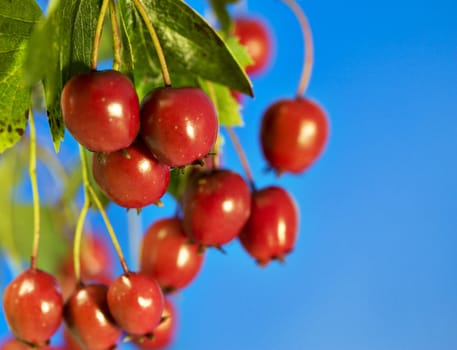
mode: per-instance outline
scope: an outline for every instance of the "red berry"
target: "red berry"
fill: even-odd
[[[152,333],[153,331],[160,322],[164,307],[164,298],[159,285],[154,279],[144,274],[131,272],[120,276],[110,285],[108,292],[108,303],[110,311],[119,326],[128,333],[134,335],[146,335]]]
[[[191,243],[184,231],[181,219],[174,217],[160,220],[152,224],[148,229],[143,237],[141,246],[140,257],[140,268],[143,273],[147,274],[156,279],[164,290],[175,290],[183,288],[189,284],[196,276],[200,270],[204,259],[204,253],[199,251],[198,245]]]
[[[231,241],[238,235],[241,229],[248,219],[250,211],[250,191],[248,186],[241,176],[232,171],[226,170],[212,170],[214,171],[204,172],[192,178],[186,187],[183,197],[183,221],[184,227],[189,236],[201,245],[218,247]]]
[[[154,329],[152,341],[146,337],[134,343],[141,349],[163,349],[171,344],[175,338],[175,336],[177,325],[177,312],[175,307],[172,302],[168,299],[166,299],[164,309],[162,316],[162,320],[158,326]]]
[[[263,117],[261,128],[261,143],[264,154],[271,167],[279,173],[286,171],[295,173],[299,173],[309,168],[322,152],[327,141],[328,135],[328,121],[322,109],[314,102],[306,98],[298,98],[291,100],[280,100],[268,108]]]
[[[10,339],[6,341],[0,346],[0,350],[29,350],[34,348],[18,340],[14,339]],[[49,350],[53,349],[53,348],[46,346],[39,346],[39,350]]]
[[[149,148],[159,161],[173,167],[179,167],[187,165],[203,157],[209,153],[216,140],[218,131],[218,121],[214,107],[208,96],[200,89],[193,87],[184,87],[178,88],[164,87],[155,90],[145,97],[141,107],[141,134]]]
[[[77,141],[91,151],[102,152],[112,152],[127,147],[133,142],[137,135],[140,123],[139,110],[139,101],[134,86],[128,77],[117,71],[108,70],[106,71],[93,71],[77,75],[72,78],[66,83],[62,92],[61,101],[62,113],[65,124],[69,131]]]
[[[257,260],[260,265],[264,265],[268,264],[270,260],[275,259],[283,260],[285,255],[289,253],[294,246],[296,240],[298,227],[298,214],[296,205],[293,199],[284,189],[274,186],[252,192],[252,197],[251,214],[239,237],[242,244],[249,254]]]
[[[270,33],[265,23],[261,20],[257,18],[240,17],[235,19],[233,34],[238,37],[241,44],[245,46],[253,62],[252,64],[246,67],[246,72],[251,75],[260,73],[265,70],[271,58],[272,52],[272,45]]]
[[[48,273],[38,269],[29,268],[16,277],[6,288],[3,297],[3,305],[6,319],[15,337],[30,344],[41,345],[45,344],[57,330],[62,321],[63,299],[56,279]]]
[[[141,142],[136,142],[124,150],[110,153],[99,153],[94,155],[92,165],[93,175],[95,180],[105,195],[112,201],[120,206],[127,208],[141,208],[150,204],[157,203],[166,191],[170,177],[169,167],[158,162],[148,150]]]
[[[93,350],[104,350],[114,348],[121,334],[121,330],[117,326],[109,310],[107,302],[107,295],[108,287],[101,284],[90,284],[83,286],[79,286],[73,293],[67,301],[64,308],[64,319],[71,333],[83,347]]]

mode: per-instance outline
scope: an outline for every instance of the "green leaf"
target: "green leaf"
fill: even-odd
[[[46,101],[50,127],[55,149],[58,151],[60,143],[64,136],[64,125],[61,113],[60,100],[62,90],[65,83],[74,75],[90,70],[91,55],[97,21],[101,5],[101,0],[88,0],[66,1],[55,0],[50,3],[48,16],[38,23],[32,35],[27,56],[26,77],[30,85],[40,80],[44,82]]]
[[[155,29],[162,45],[170,73],[173,85],[178,86],[199,78],[212,81],[239,91],[252,95],[252,86],[250,80],[229,48],[222,39],[199,14],[182,1],[178,0],[144,0],[143,3],[149,18]],[[147,86],[151,88],[163,85],[158,59],[148,31],[142,19],[134,6],[133,1],[120,0],[118,4],[120,10],[123,47],[123,59],[133,64],[135,82],[141,99]],[[128,70],[128,64],[122,68]]]
[[[0,7],[0,153],[1,153],[18,142],[24,132],[27,122],[27,117],[26,112],[30,105],[30,90],[23,80],[23,65],[27,42],[31,32],[37,20],[41,17],[42,13],[35,1],[31,0],[16,0],[14,1],[4,1]]]
[[[233,22],[227,7],[229,4],[238,3],[240,0],[210,0],[211,7],[219,22],[220,28],[225,34],[230,34]]]
[[[239,43],[239,39],[237,37],[231,36],[226,39],[226,43],[242,67],[244,68],[253,63],[253,61],[247,50],[245,46],[244,46]]]
[[[158,60],[149,34],[136,10],[130,1],[119,1],[120,10],[118,12],[120,20],[120,27],[122,44],[121,49],[121,53],[122,61],[120,66],[120,70],[131,78],[134,82],[140,102],[146,94],[154,88],[158,86],[163,85],[163,81]]]
[[[199,79],[199,85],[211,99],[216,109],[220,125],[227,126],[241,126],[244,124],[241,112],[241,107],[240,105],[233,96],[229,88],[226,87],[219,84]],[[240,45],[236,37],[229,37],[226,41],[227,44],[231,49],[240,64],[244,67],[252,63],[252,61],[244,46]]]
[[[210,98],[214,104],[218,117],[220,125],[225,126],[243,126],[243,120],[242,116],[240,112],[241,107],[231,94],[230,89],[224,86],[214,83],[207,81],[201,81],[200,84],[201,87]]]

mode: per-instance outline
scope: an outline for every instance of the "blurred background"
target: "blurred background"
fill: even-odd
[[[209,250],[201,273],[191,285],[174,297],[179,310],[179,330],[172,350],[212,349],[285,350],[456,350],[457,346],[457,6],[456,0],[416,1],[409,0],[374,2],[353,0],[343,1],[298,1],[309,17],[315,40],[315,66],[307,95],[318,101],[327,111],[331,124],[330,140],[324,153],[311,169],[301,176],[285,175],[278,179],[272,174],[263,172],[266,166],[258,140],[259,123],[264,110],[277,99],[294,96],[301,70],[303,54],[300,28],[291,11],[279,0],[250,0],[234,8],[234,12],[263,17],[270,27],[276,50],[269,70],[263,75],[253,78],[255,99],[245,98],[243,112],[246,127],[237,130],[252,166],[258,187],[274,184],[284,186],[292,193],[300,207],[300,234],[296,248],[284,264],[272,263],[265,268],[258,267],[236,241],[227,246],[227,254]],[[151,207],[143,210],[142,223],[143,230],[157,219],[174,213],[174,202],[167,196],[164,208]],[[127,216],[124,209],[110,206],[109,213],[127,248]],[[227,166],[241,172],[241,166],[231,144],[226,140],[224,161]],[[2,259],[0,292],[12,277],[6,263]],[[201,13],[207,15],[207,3],[202,0],[186,1]],[[8,335],[4,318],[0,316],[0,339]],[[72,140],[66,140],[62,152],[74,152]],[[137,258],[131,253],[128,260],[134,265]]]

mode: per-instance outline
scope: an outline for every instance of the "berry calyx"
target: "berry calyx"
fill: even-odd
[[[121,335],[121,331],[116,324],[109,310],[107,302],[107,296],[108,286],[101,284],[90,284],[88,285],[81,285],[76,288],[65,304],[64,311],[64,319],[72,335],[84,348],[96,350],[100,350],[113,349]]]
[[[159,220],[151,225],[143,236],[140,253],[140,271],[156,279],[164,291],[172,291],[184,288],[194,279],[200,270],[204,259],[204,253],[199,250],[199,246],[190,242],[182,226],[182,220],[176,217]]]
[[[145,274],[129,272],[130,273],[122,275],[113,281],[109,288],[107,298],[109,309],[117,323],[126,333],[133,335],[146,335],[152,333],[160,322],[164,307],[164,298],[159,285],[155,280]]]
[[[329,129],[327,117],[322,109],[318,104],[307,98],[298,97],[294,99],[286,99],[278,101],[269,107],[265,113],[262,120],[260,136],[263,153],[269,164],[279,174],[285,172],[300,173],[306,170],[313,164],[323,151],[328,138]]]
[[[139,105],[138,97],[134,86],[128,77],[117,71],[111,70],[104,71],[92,71],[74,76],[65,84],[61,97],[61,103],[63,119],[68,130],[79,143],[88,149],[95,152],[113,152],[129,146],[135,139],[138,133],[140,124]]]
[[[271,35],[264,21],[263,21],[258,18],[240,17],[235,19],[234,24],[233,34],[239,38],[239,42],[245,47],[253,62],[252,64],[246,67],[246,72],[251,75],[255,75],[264,71],[267,67],[271,59],[272,51],[272,46]]]
[[[271,186],[252,192],[252,198],[251,213],[249,219],[240,234],[239,238],[242,245],[249,254],[256,259],[261,266],[268,264],[272,260],[277,259],[283,261],[286,254],[290,253],[294,246],[297,237],[298,225],[298,214],[296,205],[292,197],[282,188],[275,186]]]
[[[166,299],[161,321],[159,325],[155,328],[151,339],[148,337],[144,337],[135,341],[136,345],[141,349],[163,349],[171,344],[174,341],[178,321],[177,318],[177,312],[176,308],[173,304],[170,299]]]
[[[194,87],[182,87],[178,88],[162,87],[154,90],[144,98],[141,107],[141,128],[140,133],[148,148],[159,161],[172,167],[181,167],[192,163],[208,154],[216,141],[218,130],[218,121],[214,107],[208,96],[201,89]]]
[[[124,150],[110,153],[100,153],[94,154],[92,162],[92,169],[94,178],[102,191],[109,199],[120,206],[127,208],[141,208],[150,204],[157,203],[166,191],[170,177],[169,167],[159,162],[149,151],[142,142],[136,142]]]
[[[231,241],[237,236],[249,217],[251,203],[249,187],[241,176],[233,171],[220,169],[200,173],[190,180],[183,195],[182,201],[183,219],[184,228],[189,236],[201,245],[218,247]]]
[[[56,279],[48,273],[38,269],[29,268],[20,274],[6,287],[3,297],[3,306],[6,319],[11,330],[15,337],[22,341],[35,346],[42,346],[46,344],[54,333],[56,332],[62,321],[63,299]]]

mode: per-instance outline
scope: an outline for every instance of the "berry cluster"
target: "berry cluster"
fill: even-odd
[[[170,176],[170,167],[183,167],[197,161],[208,154],[216,141],[218,130],[218,120],[212,102],[203,91],[195,87],[185,87],[175,88],[169,87],[157,88],[145,97],[140,106],[135,89],[129,78],[117,71],[95,71],[75,76],[66,83],[62,95],[62,111],[65,124],[70,132],[79,143],[94,153],[92,165],[94,178],[106,196],[115,203],[125,208],[140,208],[158,202],[167,190]]]
[[[7,286],[3,298],[5,315],[15,339],[4,344],[2,349],[48,348],[50,339],[63,322],[66,326],[64,333],[67,349],[113,349],[123,335],[133,341],[141,349],[156,349],[167,345],[172,341],[176,326],[176,310],[169,295],[188,286],[197,276],[202,266],[207,247],[223,250],[224,245],[237,239],[259,265],[264,266],[273,260],[283,261],[294,247],[297,238],[299,215],[295,200],[284,188],[274,185],[258,189],[247,165],[245,169],[248,181],[231,169],[220,166],[217,142],[220,127],[216,110],[211,99],[199,88],[192,86],[184,87],[160,86],[146,95],[140,103],[134,84],[127,76],[116,70],[98,71],[94,70],[71,77],[64,87],[61,96],[62,115],[67,129],[80,145],[92,153],[91,169],[95,182],[110,201],[128,209],[139,209],[152,204],[158,204],[168,189],[172,170],[181,177],[183,189],[177,197],[178,208],[176,216],[161,219],[151,224],[143,236],[139,253],[140,269],[136,273],[128,269],[121,252],[117,249],[124,273],[116,277],[106,268],[111,260],[104,244],[95,236],[85,234],[81,242],[75,237],[75,254],[63,262],[59,281],[52,275],[37,268],[34,263]],[[278,101],[268,108],[263,116],[260,134],[262,150],[270,168],[279,175],[285,172],[300,173],[309,168],[322,152],[328,138],[328,122],[322,109],[314,102],[303,96],[304,83],[296,98]],[[247,73],[254,75],[263,72],[269,64],[272,50],[270,35],[262,21],[242,16],[234,21],[233,33],[246,48],[253,62],[246,69]],[[239,150],[241,159],[246,161],[243,152]],[[232,129],[227,132],[236,140]]]

